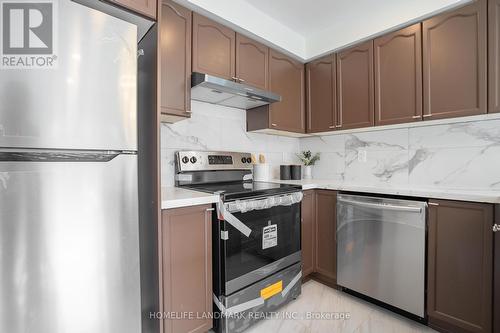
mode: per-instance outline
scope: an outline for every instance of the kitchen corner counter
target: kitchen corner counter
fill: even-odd
[[[478,202],[500,204],[500,191],[489,191],[450,189],[436,189],[414,188],[395,187],[385,188],[373,186],[367,186],[347,184],[330,180],[320,179],[311,179],[309,180],[269,180],[271,182],[298,185],[302,186],[303,190],[321,189],[369,193],[376,194],[395,195],[426,198]]]
[[[200,205],[216,203],[219,199],[219,196],[213,194],[189,190],[176,187],[161,187],[161,209],[168,209],[184,207]]]

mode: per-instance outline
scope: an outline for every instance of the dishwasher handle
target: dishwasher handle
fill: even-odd
[[[339,197],[337,197],[337,201],[353,205],[364,207],[390,210],[399,211],[418,213],[422,213],[422,209],[423,208],[419,207],[404,205],[397,205],[381,203],[372,203],[361,201],[352,200],[346,199]]]

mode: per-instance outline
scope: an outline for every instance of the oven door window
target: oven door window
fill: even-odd
[[[232,213],[236,217],[252,230],[248,238],[227,222],[223,222],[223,227],[228,233],[228,240],[222,241],[225,249],[225,267],[226,281],[229,281],[268,265],[297,252],[300,251],[300,203],[289,206],[278,206],[263,210],[258,210],[242,213]]]

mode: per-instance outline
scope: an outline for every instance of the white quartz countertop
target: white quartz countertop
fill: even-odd
[[[189,190],[176,187],[162,187],[161,192],[161,209],[167,209],[183,207],[192,206],[215,203],[219,200],[219,196],[213,194]]]
[[[407,196],[437,199],[443,199],[465,201],[476,202],[493,203],[500,204],[500,191],[487,191],[451,189],[436,189],[393,187],[387,188],[372,186],[367,186],[341,183],[330,180],[320,179],[312,179],[310,180],[269,180],[271,182],[298,185],[302,186],[303,190],[316,189],[338,190],[369,193]]]
[[[366,193],[396,195],[425,198],[455,200],[464,201],[500,204],[500,191],[489,191],[461,190],[455,189],[451,190],[415,188],[408,188],[396,187],[386,188],[371,186],[353,185],[322,179],[314,179],[310,180],[269,180],[271,182],[298,185],[302,186],[303,190],[320,189],[360,192]],[[190,190],[174,187],[162,187],[162,202],[161,209],[167,209],[216,203],[219,199],[218,195]]]

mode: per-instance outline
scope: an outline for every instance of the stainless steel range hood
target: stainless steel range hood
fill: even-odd
[[[244,84],[197,72],[193,72],[191,79],[192,84],[191,99],[215,104],[247,110],[257,107],[281,101],[281,96],[268,91],[263,90]]]

